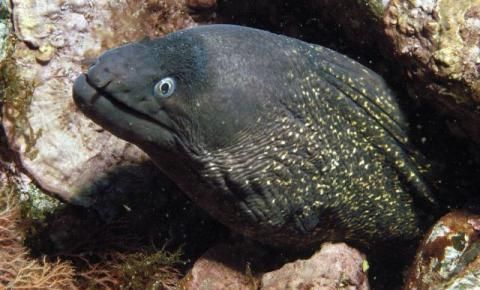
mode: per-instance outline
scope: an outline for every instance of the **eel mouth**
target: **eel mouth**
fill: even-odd
[[[101,99],[104,99],[111,106],[125,114],[135,119],[157,125],[171,132],[174,130],[163,122],[152,117],[145,113],[135,109],[114,97],[111,93],[107,92],[106,89],[111,82],[106,83],[103,87],[99,88],[92,84],[88,77],[88,74],[82,74],[77,79],[74,85],[73,94],[75,102],[87,115],[89,111],[95,111],[95,107],[99,104],[96,103]]]

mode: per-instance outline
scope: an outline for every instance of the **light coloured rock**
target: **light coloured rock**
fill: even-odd
[[[14,60],[14,65],[9,67],[11,75],[16,75],[10,82],[17,84],[18,90],[13,90],[14,84],[5,84],[11,88],[7,93],[3,110],[3,122],[10,145],[18,154],[23,167],[34,180],[44,189],[64,200],[88,206],[90,197],[78,196],[85,186],[117,166],[142,163],[148,157],[136,147],[114,137],[84,117],[75,107],[71,95],[72,82],[85,68],[85,61],[98,55],[103,50],[126,42],[140,39],[146,35],[155,36],[177,29],[195,25],[189,16],[181,13],[182,1],[165,1],[101,0],[97,1],[85,0],[66,1],[60,0],[11,0],[11,10],[15,34],[19,40],[16,44],[15,50],[9,58]]]
[[[5,49],[6,47],[6,39],[10,32],[11,25],[10,25],[7,11],[8,11],[6,0],[1,0],[0,3],[0,62],[5,57],[6,53]]]
[[[428,101],[444,112],[456,118],[460,121],[456,129],[475,141],[480,142],[480,90],[480,0],[467,0],[463,1],[451,0],[392,0],[389,4],[384,20],[388,37],[406,72],[407,76],[411,79],[410,86],[415,95]]]
[[[262,290],[286,289],[298,290],[305,289],[330,290],[337,290],[342,289],[347,290],[363,290],[370,289],[366,272],[364,271],[365,259],[361,253],[343,243],[337,244],[325,243],[322,247],[320,251],[307,260],[299,260],[285,265],[281,268],[277,270],[263,275],[261,280],[262,284]]]
[[[197,260],[190,271],[181,283],[180,289],[190,290],[223,289],[268,290],[285,289],[350,290],[370,290],[365,267],[367,263],[363,254],[343,243],[334,244],[328,243],[323,244],[321,250],[306,260],[299,260],[285,264],[282,259],[264,250],[240,243],[235,245],[221,244],[212,248]],[[260,275],[266,269],[273,269],[277,269]],[[281,264],[285,265],[278,269]]]

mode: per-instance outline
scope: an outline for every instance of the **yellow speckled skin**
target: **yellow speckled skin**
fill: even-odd
[[[345,240],[366,246],[389,241],[407,241],[418,237],[421,220],[419,207],[436,204],[422,178],[422,170],[408,142],[406,123],[394,96],[379,76],[356,62],[329,49],[259,30],[226,25],[212,25],[174,33],[162,38],[129,45],[106,52],[86,74],[79,77],[74,87],[74,97],[77,104],[86,115],[115,134],[138,145],[149,154],[161,170],[169,176],[197,203],[233,230],[272,245],[303,248],[325,241]],[[175,79],[175,90],[171,96],[160,98],[153,91],[154,85],[166,77]]]

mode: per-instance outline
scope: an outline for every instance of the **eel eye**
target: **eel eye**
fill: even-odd
[[[166,98],[171,96],[175,90],[175,81],[174,79],[170,77],[166,77],[161,80],[155,84],[154,89],[154,96],[162,98]]]

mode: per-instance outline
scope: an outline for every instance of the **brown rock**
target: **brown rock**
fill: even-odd
[[[248,290],[257,289],[258,284],[258,279],[251,274],[249,266],[249,262],[258,258],[256,253],[252,253],[252,249],[247,250],[244,245],[235,245],[220,244],[207,251],[204,255],[197,260],[190,271],[181,283],[181,289],[190,290],[224,289],[239,290]]]
[[[216,7],[217,3],[217,1],[215,0],[187,0],[186,2],[187,6],[193,9],[211,9]]]
[[[453,289],[480,289],[480,231],[477,229],[480,222],[480,216],[461,212],[453,212],[441,218],[432,228],[422,242],[416,256],[415,261],[410,270],[404,290],[413,289],[431,289],[440,290]]]
[[[480,121],[480,56],[478,52],[480,48],[480,0],[462,1],[453,0],[443,1],[436,0],[428,1],[392,0],[388,6],[384,20],[386,27],[386,33],[408,76],[411,80],[410,86],[415,94],[433,104],[446,113],[460,120],[460,125],[458,129],[478,143],[480,139],[480,127],[477,125]]]
[[[342,289],[347,290],[370,290],[366,272],[362,270],[366,262],[364,256],[359,252],[343,243],[335,244],[326,243],[322,246],[321,250],[306,260],[299,260],[285,264],[279,269],[263,274],[260,280],[254,271],[258,273],[267,269],[274,269],[279,267],[279,263],[283,258],[278,258],[278,253],[274,254],[255,246],[244,244],[229,245],[225,244],[218,245],[211,249],[195,262],[194,266],[182,282],[180,288],[188,290],[219,289],[271,290],[280,289],[309,289],[332,290]]]
[[[307,260],[299,260],[285,265],[281,268],[273,272],[267,273],[262,276],[262,290],[287,289],[321,289],[325,290],[344,289],[354,290],[355,289],[370,289],[366,273],[362,270],[365,260],[364,256],[359,252],[343,243],[337,244],[326,243],[322,247],[320,251]]]

